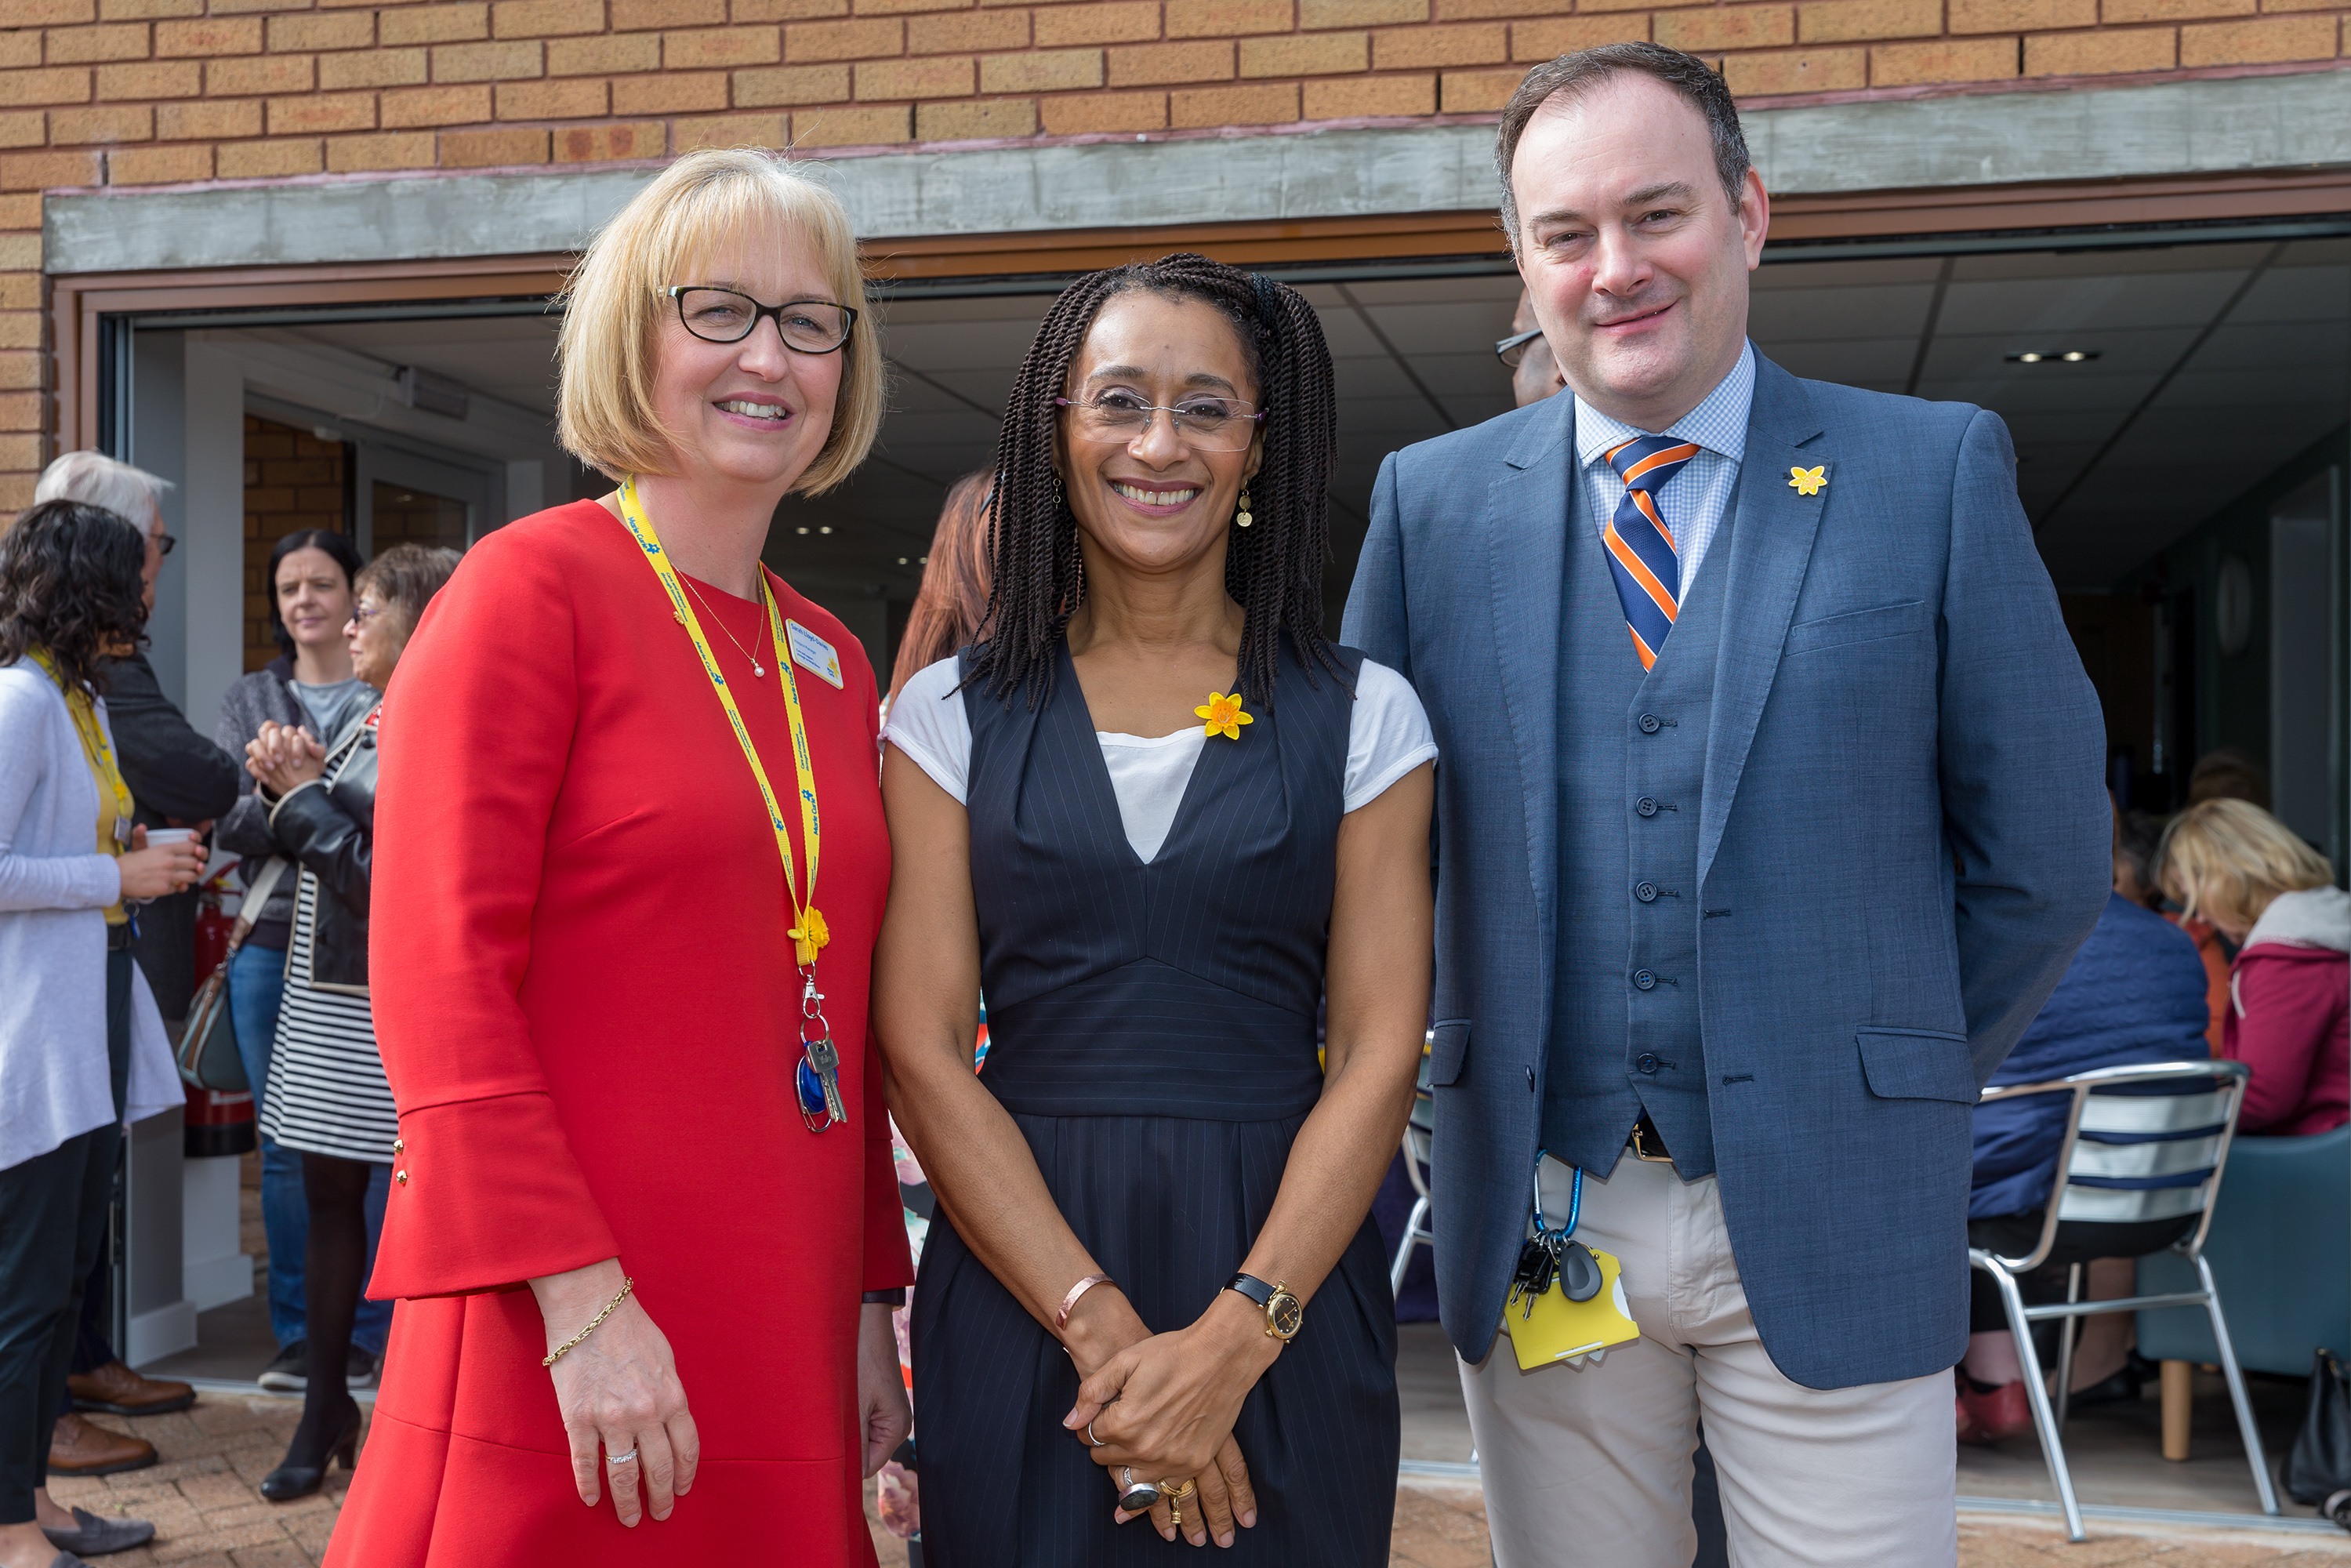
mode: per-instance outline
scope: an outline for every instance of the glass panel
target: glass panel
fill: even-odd
[[[467,507],[464,501],[378,480],[372,484],[371,551],[378,556],[395,544],[413,543],[426,546],[444,546],[463,552],[468,543]]]

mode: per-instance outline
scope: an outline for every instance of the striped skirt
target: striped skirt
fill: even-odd
[[[311,954],[320,886],[315,875],[303,870],[298,886],[284,993],[263,1103],[259,1130],[282,1147],[371,1163],[389,1162],[398,1125],[393,1099],[381,1064],[367,998],[311,988]]]

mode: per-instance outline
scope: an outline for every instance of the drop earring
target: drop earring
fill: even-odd
[[[1238,497],[1238,507],[1234,519],[1237,526],[1243,528],[1249,528],[1254,521],[1249,496],[1244,487]]]

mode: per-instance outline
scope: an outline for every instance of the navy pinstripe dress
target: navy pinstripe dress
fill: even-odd
[[[1274,698],[1235,739],[1208,739],[1164,845],[1146,865],[1131,847],[1082,695],[1064,647],[1051,696],[1035,709],[964,692],[973,740],[966,800],[992,1045],[982,1080],[1019,1124],[1063,1217],[1155,1332],[1191,1324],[1238,1267],[1274,1201],[1291,1142],[1322,1090],[1316,1042],[1353,697],[1325,673],[1311,684],[1285,648]],[[1061,1425],[1080,1379],[1058,1343],[969,1252],[941,1210],[928,1236],[913,1313],[925,1561],[937,1568],[1073,1568],[1205,1562],[1186,1542],[1165,1542],[1145,1521],[1113,1524],[1114,1484]],[[1388,1558],[1399,1448],[1393,1302],[1376,1231],[1367,1218],[1308,1308],[1303,1329],[1247,1398],[1234,1430],[1259,1500],[1259,1522],[1214,1560],[1237,1564],[1384,1564]],[[1352,680],[1362,655],[1340,651]]]

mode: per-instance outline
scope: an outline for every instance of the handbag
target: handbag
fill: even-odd
[[[266,864],[244,896],[224,955],[193,996],[175,1054],[179,1073],[186,1084],[196,1089],[233,1092],[252,1091],[235,1040],[233,1022],[222,1027],[228,1011],[226,983],[231,964],[276,888],[287,862],[275,856]]]
[[[2324,1347],[2316,1349],[2303,1427],[2290,1452],[2283,1477],[2287,1492],[2298,1502],[2318,1506],[2323,1513],[2343,1524],[2351,1511],[2351,1368]]]

